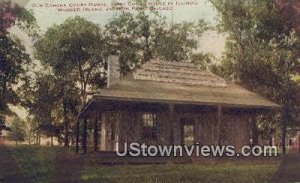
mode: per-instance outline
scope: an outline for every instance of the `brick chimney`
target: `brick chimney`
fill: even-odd
[[[107,87],[109,87],[117,83],[120,79],[120,68],[119,57],[114,55],[112,55],[108,57],[108,64],[107,81]]]

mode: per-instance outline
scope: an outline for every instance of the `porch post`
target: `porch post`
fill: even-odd
[[[176,125],[177,121],[175,119],[174,106],[173,104],[169,104],[169,121],[171,129],[171,143],[172,145],[176,145],[178,143],[177,141],[178,137],[177,128],[177,123]]]
[[[85,116],[84,120],[83,133],[83,140],[82,145],[84,154],[85,153],[87,153],[87,119]]]
[[[98,137],[99,139],[98,134],[98,130],[99,132],[98,125],[98,113],[95,118],[94,125],[94,151],[97,152],[98,150]]]
[[[105,122],[106,124],[105,118],[105,114],[103,113],[101,113],[101,135],[100,139],[101,137],[100,142],[100,151],[106,151],[106,131]]]
[[[76,124],[76,152],[78,155],[79,151],[79,140],[80,126],[80,118],[78,118]]]
[[[222,138],[223,136],[222,125],[223,127],[222,122],[222,117],[223,115],[222,106],[218,105],[217,114],[217,141],[218,145],[221,145],[222,143]]]
[[[256,117],[255,113],[252,113],[251,117],[252,133],[252,144],[253,146],[258,145],[258,130],[256,121]]]

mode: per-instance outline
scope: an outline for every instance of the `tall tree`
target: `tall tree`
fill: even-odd
[[[294,33],[294,31],[283,22],[277,7],[273,1],[265,0],[253,0],[245,1],[239,0],[235,1],[225,0],[209,0],[220,13],[219,29],[227,34],[227,41],[225,54],[221,66],[220,73],[224,76],[233,79],[240,84],[269,98],[281,104],[283,109],[281,114],[282,122],[281,124],[283,148],[285,152],[285,138],[287,125],[292,125],[294,112],[292,107],[297,105],[297,95],[298,85],[292,78],[299,66],[298,62],[299,54],[299,38]]]
[[[108,55],[106,44],[100,28],[91,22],[79,17],[67,19],[62,25],[56,25],[49,29],[46,33],[35,45],[37,58],[40,59],[43,64],[51,67],[55,75],[72,79],[73,83],[78,83],[80,87],[80,94],[79,95],[81,100],[78,111],[86,104],[87,92],[89,85],[103,85],[105,82],[105,74],[104,68],[106,59]],[[79,126],[79,116],[77,116],[77,126]],[[77,142],[80,137],[77,136]]]
[[[26,66],[30,63],[30,58],[26,51],[24,46],[20,40],[12,36],[7,30],[14,25],[17,25],[28,32],[32,36],[36,35],[34,29],[36,28],[35,19],[32,14],[23,8],[11,3],[10,1],[0,1],[0,66],[0,131],[7,128],[5,124],[4,115],[9,112],[8,103],[15,104],[19,102],[19,98],[16,92],[17,85],[19,81],[25,79],[26,70],[27,70]]]
[[[57,126],[53,120],[53,117],[52,112],[54,108],[57,98],[57,97],[53,91],[53,90],[55,86],[53,85],[54,81],[54,77],[51,75],[40,75],[36,80],[36,84],[35,89],[32,93],[33,97],[32,96],[32,101],[28,101],[29,112],[33,115],[35,119],[38,123],[38,132],[37,136],[40,136],[40,132],[41,133],[51,138],[51,145],[53,145],[53,137],[57,135]]]
[[[67,80],[66,78],[61,78],[56,76],[55,79],[54,84],[53,82],[54,88],[53,93],[56,97],[57,98],[55,106],[54,111],[55,120],[61,124],[62,124],[61,131],[65,133],[64,134],[60,134],[64,137],[64,144],[66,147],[69,146],[70,138],[70,136],[75,135],[75,134],[71,132],[74,132],[74,128],[72,128],[72,119],[74,122],[74,118],[78,115],[78,107],[80,104],[80,99],[79,90],[75,83],[71,80]],[[63,116],[63,118],[60,117]]]

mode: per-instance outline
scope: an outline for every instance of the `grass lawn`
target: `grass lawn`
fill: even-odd
[[[54,170],[54,166],[56,155],[57,150],[58,151],[59,147],[40,146],[36,146],[32,145],[33,146],[25,145],[19,145],[15,146],[9,146],[9,148],[14,158],[16,159],[20,166],[25,176],[29,178],[31,182],[38,183],[44,183],[49,182],[50,179]]]
[[[94,165],[91,163],[87,163],[82,172],[81,177],[82,182],[103,183],[265,183],[269,182],[278,168],[279,162],[271,163],[260,163],[260,165],[255,165],[250,163],[238,164],[231,163],[211,164],[202,165],[198,164],[180,165],[134,165],[114,166]],[[52,148],[43,146],[36,146],[21,145],[17,146],[10,146],[10,149],[14,157],[20,165],[26,177],[27,177],[34,183],[45,183],[50,182],[54,169],[55,158],[57,151],[62,148],[56,147]]]
[[[278,165],[253,165],[247,164],[242,165],[226,163],[227,164],[203,165],[154,165],[132,166],[115,166],[111,167],[107,166],[99,166],[95,167],[91,166],[87,166],[85,171],[82,174],[82,181],[85,182],[114,183],[268,183],[276,172]]]

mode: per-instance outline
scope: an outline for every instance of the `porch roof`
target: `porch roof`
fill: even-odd
[[[276,108],[281,106],[264,98],[239,86],[227,81],[220,77],[207,71],[202,70],[190,63],[179,63],[159,61],[151,61],[140,68],[127,75],[114,85],[108,88],[102,89],[94,93],[92,101],[96,102],[100,99],[106,99],[120,101],[156,102],[161,103],[176,103],[185,104],[208,105],[220,105],[253,108]]]

